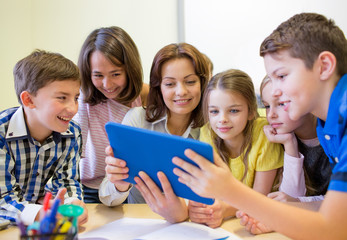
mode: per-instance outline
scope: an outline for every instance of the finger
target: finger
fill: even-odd
[[[251,226],[250,232],[255,235],[261,234],[263,232],[256,226],[258,225],[254,224]]]
[[[168,198],[177,198],[176,194],[175,194],[169,181],[165,174],[162,172],[158,172],[157,175],[164,193],[164,196]]]
[[[188,207],[188,210],[193,213],[198,214],[207,215],[211,216],[212,212],[213,214],[213,209],[209,208],[205,207],[207,208],[193,207]]]
[[[229,167],[227,165],[222,159],[216,151],[214,149],[213,153],[214,163],[215,165],[229,170]]]
[[[111,174],[127,174],[129,172],[129,168],[127,167],[121,167],[113,165],[109,165],[107,164],[105,168],[106,173]]]
[[[193,178],[193,176],[192,176],[188,173],[178,168],[174,168],[173,171],[173,173],[179,177],[178,180],[180,182],[188,186],[189,182],[191,182]],[[174,160],[177,157],[174,157],[173,162],[174,161],[184,161],[180,159],[178,159]]]
[[[144,198],[146,202],[149,206],[154,206],[156,201],[151,192],[148,188],[146,184],[144,183],[140,177],[135,177],[134,179],[136,183],[135,187],[138,189]]]
[[[272,199],[276,197],[277,197],[278,193],[279,192],[272,192],[270,193],[266,196]]]
[[[244,211],[239,210],[235,212],[237,213],[235,214],[237,218],[240,218],[246,215],[246,213],[242,212]]]
[[[190,200],[189,202],[189,206],[202,208],[206,207],[206,204],[201,203]]]
[[[121,167],[123,168],[126,167],[126,161],[122,160],[123,159],[116,158],[109,156],[108,155],[105,159],[105,163],[110,166]]]
[[[112,147],[110,145],[106,147],[105,150],[106,155],[114,157],[112,156],[114,156]]]
[[[64,198],[65,200],[64,195],[66,194],[67,190],[66,188],[63,188],[59,189],[57,194],[55,198],[55,199],[59,199],[61,204],[64,204]]]
[[[246,214],[245,217],[244,215],[241,219],[240,217],[240,223],[242,226],[246,226],[248,224],[249,218]]]
[[[157,185],[145,172],[141,171],[140,170],[139,175],[144,183],[147,187],[148,191],[150,191],[153,196],[157,199],[160,200],[162,200],[164,196],[161,190]],[[170,186],[171,188],[171,185]]]
[[[194,162],[202,169],[208,168],[210,165],[214,165],[212,163],[202,156],[198,154],[192,150],[190,149],[186,149],[184,153],[188,158]],[[190,164],[188,166],[190,165],[192,169],[196,171],[198,168]]]

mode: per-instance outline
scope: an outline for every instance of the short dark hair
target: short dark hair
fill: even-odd
[[[54,81],[73,80],[80,81],[80,75],[78,67],[70,60],[58,53],[54,53],[41,50],[34,50],[31,54],[17,62],[13,70],[15,90],[19,103],[22,104],[20,96],[23,91],[27,91],[31,94],[35,96],[38,90],[44,87],[48,84]]]
[[[312,69],[314,63],[321,52],[328,51],[334,54],[337,60],[337,73],[340,76],[344,75],[347,71],[347,42],[343,32],[331,19],[329,21],[325,16],[314,13],[300,13],[302,14],[297,14],[281,24],[264,40],[260,47],[260,55],[263,56],[269,53],[274,53],[284,49],[288,50],[291,56],[297,58],[302,59],[308,69]]]
[[[123,67],[126,73],[127,81],[127,85],[117,97],[117,101],[125,105],[134,101],[141,93],[143,82],[143,72],[139,52],[133,40],[121,27],[112,26],[111,27],[101,28],[95,30],[88,35],[81,49],[78,62],[81,73],[82,84],[81,85],[84,96],[84,102],[94,105],[104,102],[107,98],[93,85],[91,78],[91,74],[90,57],[93,52],[99,51],[111,62],[116,66]]]
[[[147,101],[146,116],[146,120],[150,122],[154,122],[164,115],[167,109],[163,99],[160,86],[162,81],[162,66],[167,62],[174,59],[179,59],[184,58],[189,59],[192,63],[194,67],[196,75],[200,78],[201,93],[202,97],[207,84],[209,76],[209,71],[207,63],[202,53],[193,46],[187,43],[179,43],[177,44],[170,44],[160,49],[154,58],[151,69],[150,78],[150,87],[148,96]],[[200,100],[199,104],[193,111],[191,117],[192,127],[194,128],[203,126],[204,122],[202,110],[202,100]]]

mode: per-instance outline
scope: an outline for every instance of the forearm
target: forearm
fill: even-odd
[[[305,180],[303,166],[304,157],[301,153],[299,158],[293,157],[285,153],[284,158],[283,174],[283,178],[280,186],[279,191],[283,192],[295,198],[302,196],[304,196],[306,192]]]
[[[335,217],[332,216],[329,210],[333,207],[338,208],[335,206],[323,205],[319,212],[314,212],[287,205],[277,201],[272,200],[263,195],[248,188],[241,183],[230,178],[229,185],[230,193],[225,195],[224,201],[243,211],[273,229],[291,238],[298,239],[345,239],[346,230],[341,229],[342,223],[346,209],[342,213],[334,211]],[[339,225],[339,231],[336,231],[336,224]]]

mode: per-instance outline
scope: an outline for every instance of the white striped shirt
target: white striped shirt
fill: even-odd
[[[75,115],[74,120],[80,124],[82,131],[83,146],[82,149],[82,157],[80,163],[80,176],[82,184],[90,188],[97,189],[105,176],[105,156],[106,158],[105,149],[109,144],[108,138],[104,126],[109,121],[121,123],[125,115],[130,108],[111,99],[107,99],[106,103],[102,103],[92,106],[83,102],[83,97],[82,93],[79,99],[79,109],[77,114]],[[132,103],[131,107],[141,106],[141,98],[140,96]]]

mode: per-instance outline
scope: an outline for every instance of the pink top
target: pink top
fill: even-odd
[[[279,188],[279,191],[283,192],[295,198],[303,196],[305,196],[306,190],[304,173],[303,166],[304,157],[300,152],[300,156],[299,158],[293,157],[285,153],[284,154],[283,177],[281,184]]]
[[[83,96],[82,93],[79,99],[79,109],[77,114],[75,115],[74,120],[80,124],[82,131],[82,139],[83,141],[82,154],[80,162],[80,176],[82,184],[90,188],[98,189],[105,175],[105,156],[106,158],[105,149],[109,144],[109,143],[104,126],[109,121],[121,123],[125,115],[130,108],[111,99],[107,99],[106,103],[102,103],[92,106],[83,102]],[[142,104],[140,95],[131,105],[131,107],[135,107],[143,105]]]

